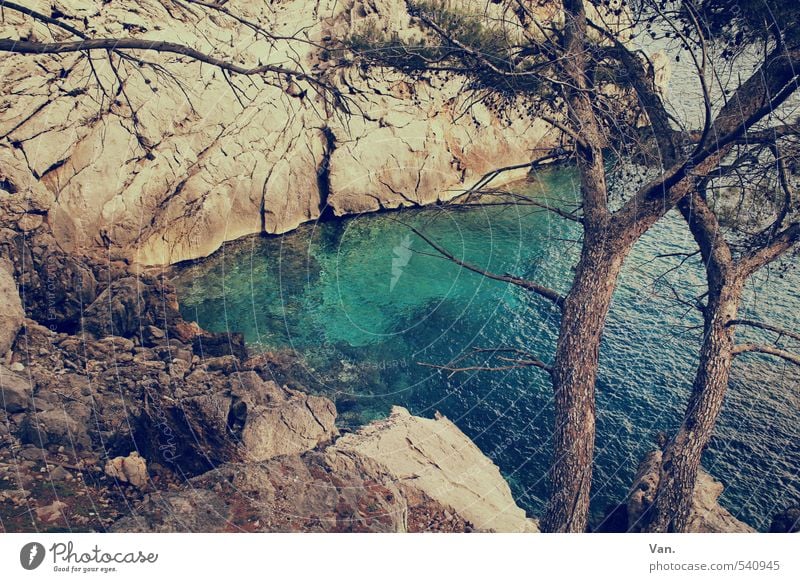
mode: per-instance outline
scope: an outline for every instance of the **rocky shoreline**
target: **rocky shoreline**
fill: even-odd
[[[241,334],[212,334],[181,318],[173,289],[163,277],[131,271],[130,267],[98,255],[71,256],[54,245],[45,222],[34,231],[22,232],[7,221],[15,215],[5,205],[0,270],[0,345],[8,347],[0,365],[0,517],[5,531],[462,531],[536,532],[539,526],[516,504],[498,468],[449,419],[421,419],[396,406],[389,417],[341,435],[336,425],[337,410],[332,400],[280,385],[283,363],[269,354],[248,355]],[[701,480],[696,496],[697,531],[753,531],[717,505],[722,486],[710,478]],[[646,459],[626,504],[627,520],[605,520],[624,532],[634,526],[654,488]],[[73,287],[77,271],[83,284]],[[52,262],[63,268],[47,271]],[[47,308],[54,296],[57,309]]]
[[[2,317],[0,344],[6,348],[0,366],[0,516],[5,531],[145,531],[452,531],[536,529],[515,503],[498,469],[450,421],[421,419],[397,409],[389,419],[341,437],[336,426],[336,407],[330,400],[277,384],[270,355],[249,357],[240,335],[211,334],[180,318],[173,290],[163,277],[133,272],[122,262],[111,262],[99,255],[70,256],[54,245],[46,223],[24,234],[7,222],[14,214],[5,207],[0,278]],[[373,449],[383,441],[401,444],[387,458]],[[194,510],[197,506],[219,508],[212,516]],[[78,268],[84,284],[72,286]],[[414,459],[414,474],[403,464]]]
[[[126,97],[97,108],[102,88],[85,89],[86,64],[76,57],[7,56],[0,64],[0,240],[0,528],[5,531],[526,531],[538,531],[537,523],[517,506],[498,468],[447,418],[421,419],[402,409],[355,432],[340,435],[334,402],[282,384],[281,362],[267,354],[250,357],[240,334],[212,334],[181,318],[174,291],[161,271],[141,268],[209,256],[225,242],[253,233],[282,233],[319,217],[434,204],[496,167],[527,161],[558,144],[558,133],[534,114],[509,124],[480,103],[464,116],[460,79],[411,85],[392,72],[336,68],[317,44],[346,36],[371,23],[382,30],[414,35],[403,1],[286,0],[268,9],[242,1],[231,2],[241,13],[279,34],[305,29],[310,40],[294,58],[353,94],[364,114],[345,123],[336,114],[323,114],[310,94],[255,81],[235,107],[227,81],[211,68],[155,56],[182,83],[123,69]],[[165,24],[188,44],[227,51],[231,58],[251,61],[266,51],[289,51],[289,46],[266,47],[241,23],[188,10],[179,18],[162,2],[124,0],[112,3],[59,0],[36,7],[58,10],[78,26],[89,16],[97,35],[134,34],[145,39],[159,39]],[[44,39],[56,33],[9,12],[0,25],[2,37]],[[743,531],[747,526],[725,517],[697,525],[703,531]],[[99,59],[94,72],[100,81],[113,84],[118,72]],[[718,485],[711,483],[716,496],[699,491],[703,511],[717,512]],[[626,506],[643,503],[642,496],[632,495]],[[651,481],[638,479],[635,491]]]

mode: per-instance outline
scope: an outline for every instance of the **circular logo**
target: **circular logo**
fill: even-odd
[[[35,542],[31,542],[24,545],[20,552],[20,562],[23,568],[27,570],[33,570],[41,565],[45,557],[45,549],[42,544]]]

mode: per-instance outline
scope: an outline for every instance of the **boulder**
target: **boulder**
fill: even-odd
[[[724,489],[724,485],[700,467],[695,488],[689,520],[689,531],[695,533],[750,533],[755,531],[752,527],[739,520],[719,504],[718,500]],[[640,464],[627,500],[628,527],[630,531],[641,531],[643,524],[642,517],[653,502],[660,478],[659,473],[662,456],[661,449],[649,452]]]
[[[119,336],[125,338],[140,337],[153,344],[163,340],[163,336],[157,339],[152,336],[152,328],[158,326],[163,328],[164,336],[183,342],[191,341],[197,331],[196,325],[185,323],[180,315],[174,288],[161,278],[144,275],[135,276],[129,275],[114,279],[84,310],[82,324],[84,330],[99,338],[110,336]]]
[[[24,289],[25,307],[28,316],[43,325],[63,331],[73,332],[78,329],[81,316],[85,308],[95,300],[98,290],[98,285],[91,268],[81,257],[71,256],[60,249],[54,239],[48,236],[33,240],[23,239],[19,241],[20,253],[16,258],[20,288]]]
[[[5,411],[9,413],[15,413],[24,411],[30,408],[33,389],[30,379],[21,376],[0,365],[0,404]]]
[[[435,501],[449,508],[480,531],[509,532],[537,532],[539,527],[535,521],[526,517],[525,511],[518,507],[512,496],[510,488],[496,465],[481,452],[475,444],[448,419],[439,415],[435,420],[413,416],[403,407],[393,407],[391,414],[387,419],[371,423],[357,432],[345,435],[326,451],[328,455],[342,455],[331,459],[334,466],[354,457],[371,460],[379,465],[399,483],[418,489]]]
[[[36,509],[35,514],[39,520],[45,523],[52,523],[57,521],[63,517],[63,512],[67,507],[66,503],[56,500],[50,504]]]
[[[232,355],[243,361],[247,359],[247,351],[243,334],[237,332],[221,333],[204,332],[194,337],[192,343],[195,352],[203,358],[212,358]]]
[[[14,277],[13,265],[7,259],[0,259],[0,358],[3,358],[13,345],[17,335],[24,321],[25,314]]]
[[[74,451],[88,449],[92,443],[88,434],[88,424],[89,413],[83,404],[74,403],[47,410],[37,411],[32,410],[27,413],[23,421],[19,432],[22,442],[42,446],[55,445],[62,446]]]
[[[298,454],[330,441],[339,434],[335,426],[336,412],[334,404],[326,398],[308,394],[282,387],[271,381],[263,381],[253,372],[238,374],[239,385],[234,388],[236,399],[231,408],[229,423],[234,432],[239,432],[246,459],[257,461],[262,461],[281,455]]]
[[[140,456],[138,452],[134,451],[129,455],[125,457],[120,456],[109,460],[105,465],[104,470],[107,476],[120,481],[124,483],[128,483],[138,488],[143,488],[147,486],[149,478],[145,459]]]

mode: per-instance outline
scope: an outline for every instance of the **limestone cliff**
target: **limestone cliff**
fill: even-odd
[[[460,94],[464,79],[409,83],[391,71],[341,67],[325,45],[368,26],[405,35],[415,34],[404,2],[397,0],[287,0],[267,3],[230,0],[222,13],[191,2],[143,0],[34,0],[26,5],[47,15],[55,13],[92,38],[123,37],[175,41],[241,64],[284,63],[324,78],[347,94],[353,114],[345,116],[323,104],[311,87],[255,77],[233,83],[217,68],[171,54],[137,51],[136,56],[147,63],[124,60],[113,52],[93,51],[91,61],[78,52],[52,56],[2,55],[0,68],[0,195],[12,195],[37,211],[21,218],[27,223],[46,219],[62,248],[108,247],[112,254],[143,264],[167,264],[208,255],[226,241],[256,232],[281,233],[328,213],[337,215],[435,202],[470,184],[494,167],[526,162],[553,145],[557,135],[545,121],[523,117],[512,122],[499,118],[479,102],[469,109],[469,97]],[[74,40],[74,36],[8,9],[0,23],[0,36],[31,40]],[[269,41],[258,28],[280,36],[302,39]]]

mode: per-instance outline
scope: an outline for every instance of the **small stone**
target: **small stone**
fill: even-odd
[[[165,338],[165,332],[161,328],[154,326],[147,326],[146,332],[153,340],[157,340]]]
[[[42,450],[34,447],[29,447],[21,450],[18,454],[20,458],[30,461],[40,461],[44,459],[44,454]]]
[[[44,216],[37,214],[31,214],[25,213],[17,222],[18,227],[23,231],[27,232],[39,228],[43,223]]]
[[[38,519],[44,522],[51,523],[58,520],[63,514],[63,510],[67,508],[67,504],[60,501],[54,501],[52,504],[36,509],[35,512]]]
[[[138,452],[134,451],[128,457],[117,457],[108,461],[105,466],[105,471],[106,475],[139,488],[143,488],[147,485],[149,477],[148,476],[145,459],[140,456]]]
[[[14,372],[21,372],[25,370],[25,366],[20,362],[15,362],[10,365],[9,369]]]

